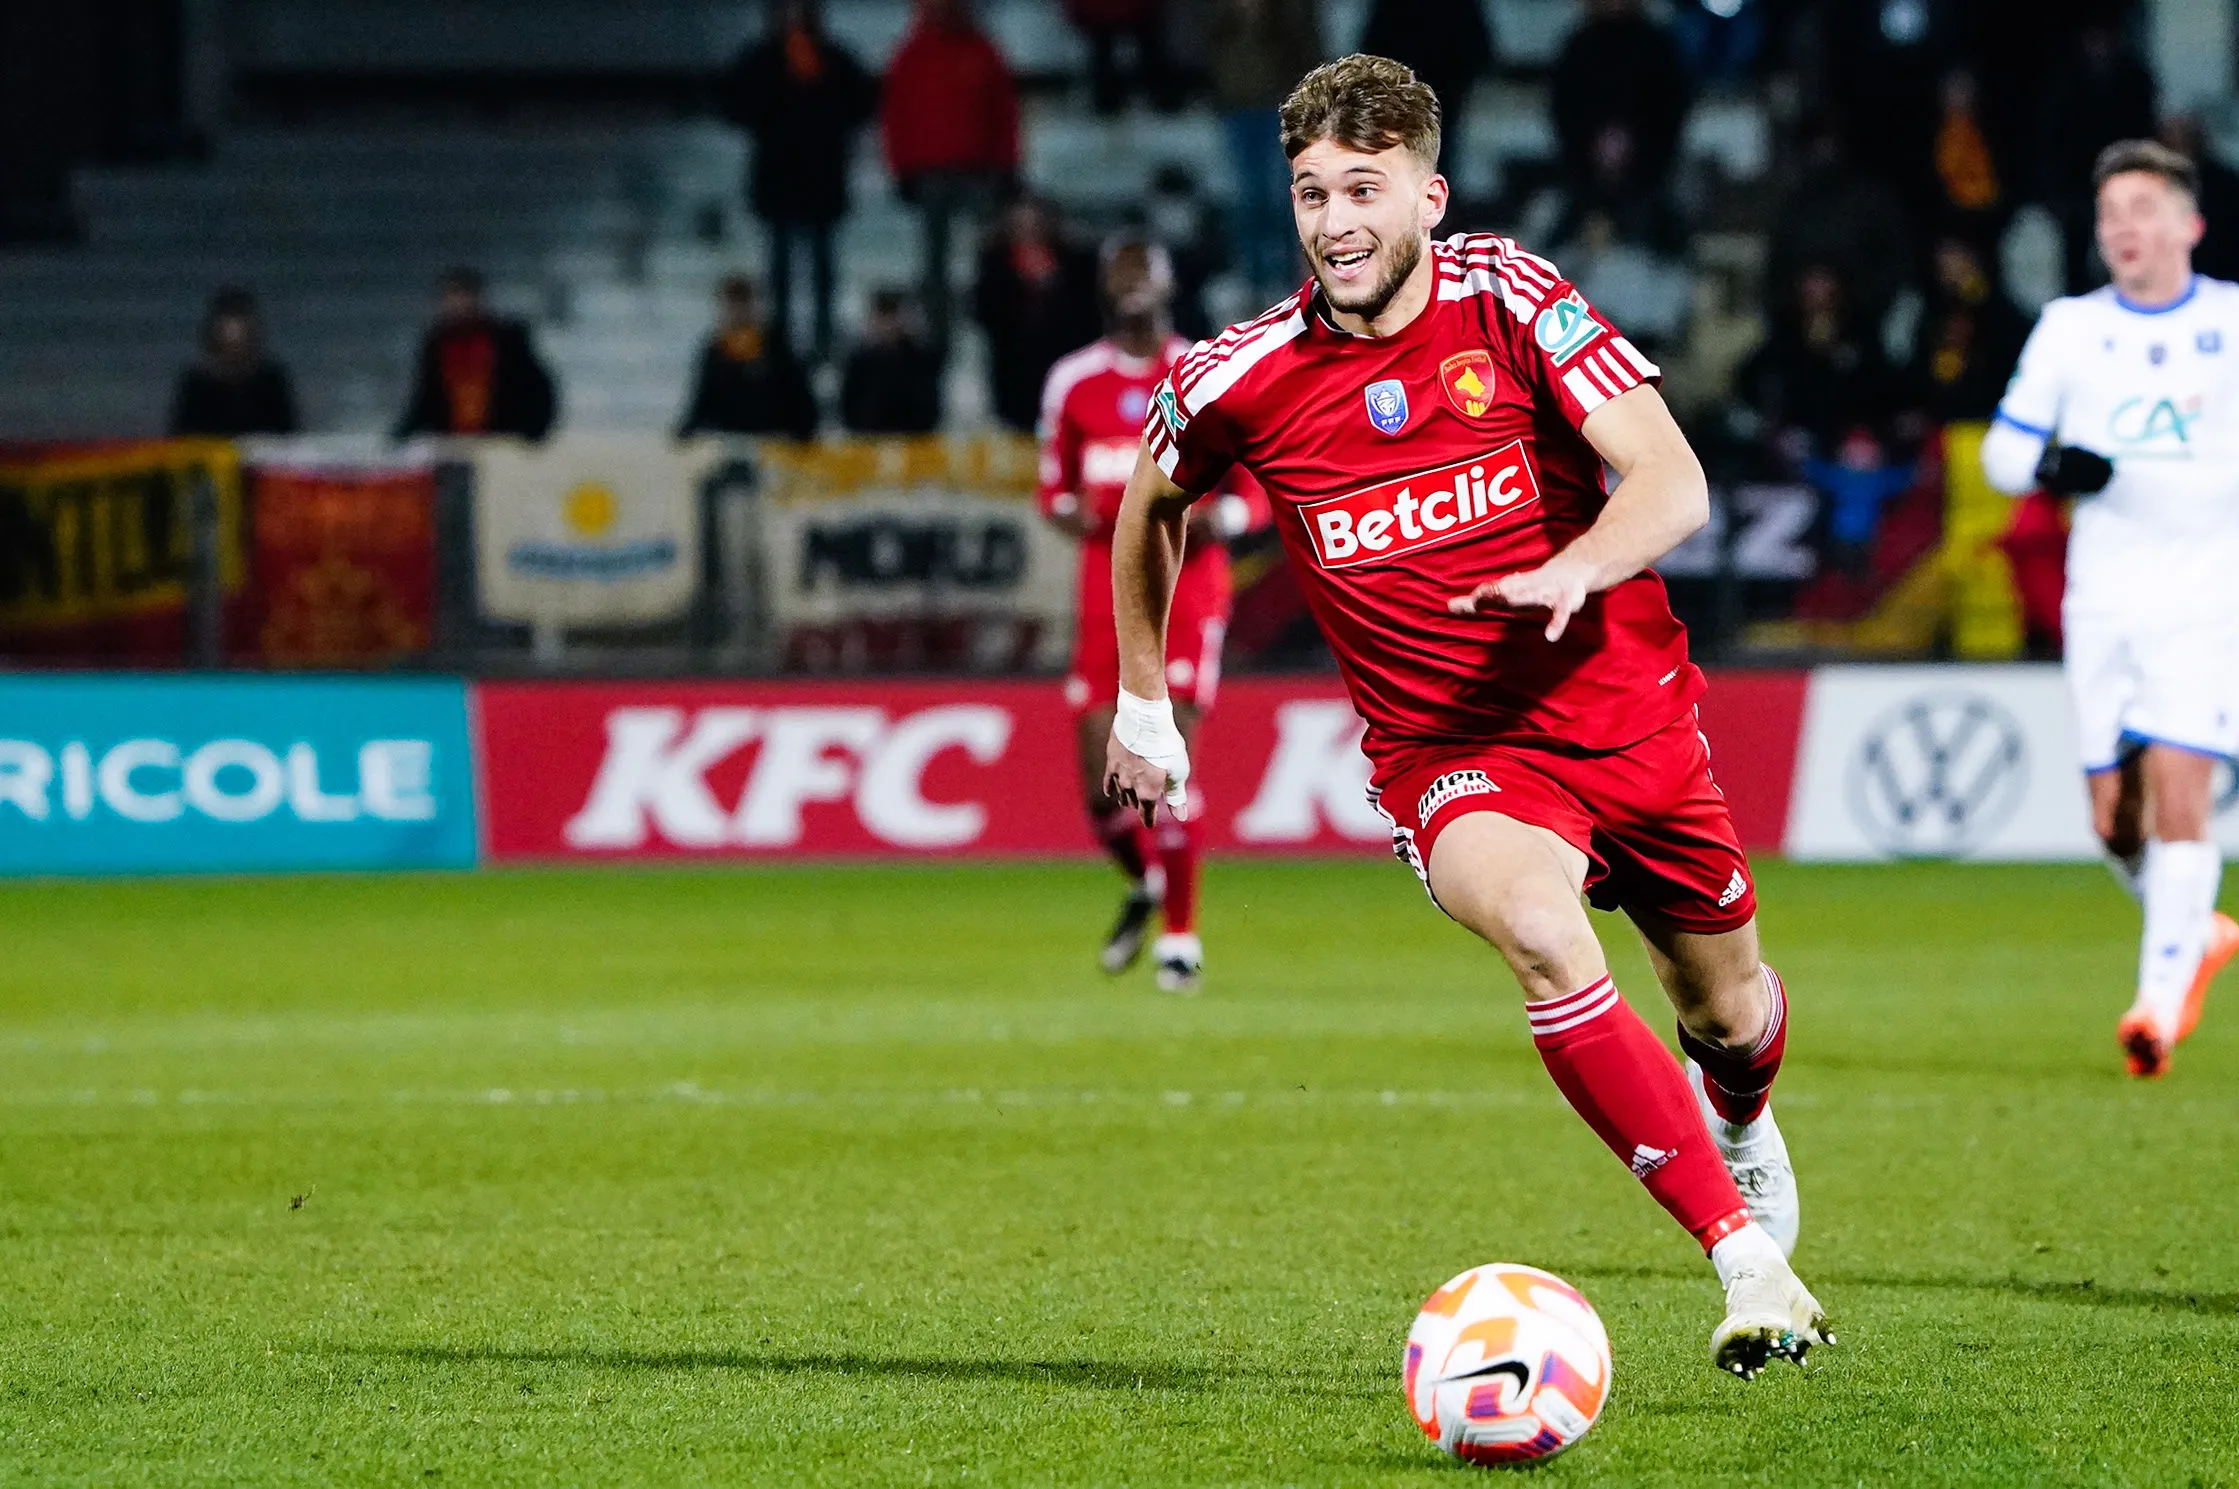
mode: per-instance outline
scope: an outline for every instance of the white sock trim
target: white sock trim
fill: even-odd
[[[1525,1003],[1525,1009],[1530,1029],[1535,1038],[1567,1031],[1602,1015],[1615,1006],[1620,999],[1612,977],[1606,975],[1575,993],[1552,999]]]

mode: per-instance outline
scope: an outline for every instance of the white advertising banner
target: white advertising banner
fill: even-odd
[[[701,574],[698,490],[721,450],[707,443],[682,444],[660,435],[586,434],[560,436],[542,445],[497,439],[475,441],[472,455],[478,580],[483,613],[494,619],[555,627],[647,624],[677,619],[690,608]]]
[[[763,447],[759,539],[762,600],[778,667],[787,671],[963,670],[968,671],[1057,670],[1069,656],[1079,548],[1042,519],[1034,503],[1036,457],[1033,443],[1020,436],[833,441],[805,447]]]
[[[2065,681],[2058,666],[1870,666],[1825,667],[1814,672],[1804,712],[1785,852],[1804,861],[1867,861],[1911,857],[1995,860],[2085,860],[2097,858]],[[2217,831],[2227,851],[2239,851],[2239,813],[2226,789]]]

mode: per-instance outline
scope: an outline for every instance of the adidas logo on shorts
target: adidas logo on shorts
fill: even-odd
[[[1483,770],[1466,769],[1447,773],[1437,778],[1421,797],[1418,804],[1417,822],[1427,822],[1440,809],[1454,799],[1471,794],[1497,793],[1500,788],[1492,782]]]
[[[1747,893],[1748,885],[1742,873],[1736,869],[1717,902],[1719,908],[1727,908],[1737,902]]]

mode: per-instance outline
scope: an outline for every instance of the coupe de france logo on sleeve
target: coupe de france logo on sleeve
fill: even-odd
[[[1407,425],[1410,410],[1404,385],[1396,378],[1371,383],[1364,389],[1369,420],[1381,432],[1387,435],[1397,435]]]
[[[1604,330],[1580,295],[1573,292],[1541,309],[1534,325],[1534,335],[1538,346],[1559,366],[1581,351]]]

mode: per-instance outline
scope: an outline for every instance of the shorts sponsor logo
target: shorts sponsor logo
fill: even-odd
[[[1410,413],[1405,387],[1399,380],[1391,379],[1369,384],[1364,392],[1369,419],[1378,430],[1387,435],[1398,435],[1407,424]]]
[[[1726,887],[1717,900],[1718,907],[1722,909],[1729,907],[1744,897],[1748,891],[1748,884],[1741,871],[1735,870]]]
[[[2023,725],[2007,709],[1983,694],[1947,692],[1917,695],[1886,711],[1867,728],[1848,770],[1848,801],[1856,826],[1882,851],[1897,857],[1959,857],[1994,836],[2020,806],[2030,778],[2029,750]]]
[[[1480,348],[1456,354],[1443,361],[1440,368],[1440,383],[1451,404],[1468,418],[1481,418],[1491,409],[1494,399],[1495,371],[1490,351]]]
[[[1481,769],[1465,769],[1447,773],[1437,778],[1424,793],[1418,802],[1417,821],[1426,823],[1444,806],[1457,799],[1472,795],[1498,793],[1499,789]]]
[[[1327,571],[1394,560],[1424,549],[1481,533],[1509,513],[1537,503],[1541,492],[1520,439],[1479,457],[1385,482],[1346,495],[1301,505],[1299,510],[1314,545],[1317,560]]]
[[[1556,365],[1561,365],[1581,351],[1606,329],[1595,318],[1582,296],[1574,292],[1540,310],[1534,322],[1534,336],[1538,345]]]

